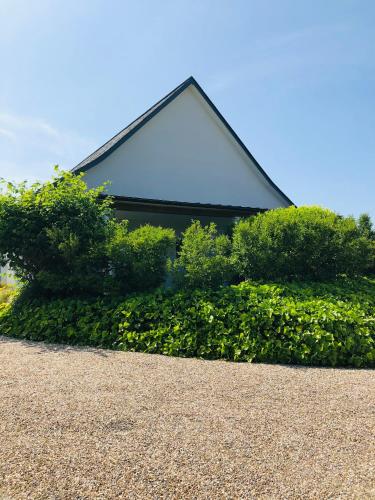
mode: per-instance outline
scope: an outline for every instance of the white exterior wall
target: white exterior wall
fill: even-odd
[[[128,140],[97,165],[86,171],[85,181],[91,188],[109,180],[111,184],[108,188],[109,194],[153,199],[268,208],[284,207],[289,205],[284,198],[267,182],[195,88],[190,86],[155,116]]]

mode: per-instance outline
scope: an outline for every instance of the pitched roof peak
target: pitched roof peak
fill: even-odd
[[[192,75],[184,81],[131,123],[85,159],[72,169],[73,172],[84,172],[93,167],[103,160],[145,125],[150,120],[166,106],[176,98],[186,89],[192,84],[198,92],[242,149],[252,162],[260,173],[273,188],[286,200],[288,204],[293,205],[293,203],[277,186],[270,178],[250,152],[223,116]]]
[[[195,78],[191,76],[184,81],[140,116],[123,129],[76,166],[71,170],[74,172],[83,172],[94,166],[101,161],[124,142],[128,139],[162,109],[173,100],[190,85],[194,85],[199,90],[201,90]]]

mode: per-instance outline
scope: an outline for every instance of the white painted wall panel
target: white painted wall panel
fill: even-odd
[[[108,180],[112,183],[108,190],[111,194],[154,199],[269,208],[287,206],[287,202],[266,181],[197,91],[193,87],[189,87],[129,139],[100,163],[87,171],[85,179],[88,186],[93,187]]]

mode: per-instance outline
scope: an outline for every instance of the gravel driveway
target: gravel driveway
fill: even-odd
[[[195,359],[168,358],[162,356],[68,347],[10,340],[0,336],[0,498],[104,498],[375,498],[375,372],[370,370],[323,369],[204,361]]]

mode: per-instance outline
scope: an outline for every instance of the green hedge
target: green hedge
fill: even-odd
[[[357,221],[352,217],[343,217],[329,210],[318,207],[292,207],[275,209],[241,220],[231,228],[232,236],[222,235],[213,222],[203,227],[198,220],[185,230],[175,260],[176,237],[174,230],[146,225],[130,231],[126,221],[119,222],[116,218],[110,197],[105,196],[105,185],[89,190],[82,176],[58,170],[51,181],[29,185],[23,182],[16,184],[0,182],[0,266],[9,265],[18,280],[32,288],[35,297],[50,296],[57,298],[72,297],[104,297],[109,294],[123,295],[136,292],[148,292],[168,282],[176,289],[212,289],[245,279],[274,280],[308,280],[329,281],[343,275],[353,277],[375,274],[375,232],[370,217],[363,213]]]
[[[306,207],[302,206],[274,209],[240,221],[234,228],[233,239],[233,258],[237,271],[242,278],[248,279],[277,280],[314,280],[325,281],[335,279],[338,275],[356,276],[365,274],[373,258],[373,246],[371,241],[359,227],[354,217],[343,217],[329,210],[314,206]]]
[[[213,222],[203,227],[199,221],[193,221],[183,234],[180,248],[177,256],[175,260],[170,262],[169,268],[171,273],[173,287],[177,289],[216,288],[220,286],[231,282],[234,274],[234,270],[231,261],[231,240],[227,235],[219,234],[216,226]]]
[[[166,278],[167,264],[168,257],[175,251],[176,238],[174,230],[166,228],[145,225],[129,232],[127,220],[116,224],[113,236],[108,242],[107,249],[111,272],[107,277],[107,284],[106,289],[111,293],[126,294],[132,292],[149,291],[162,285]]]
[[[247,282],[213,291],[180,292],[176,293],[161,291],[129,297],[122,301],[106,300],[80,300],[66,299],[50,301],[19,301],[0,310],[0,333],[28,339],[97,346],[116,349],[179,356],[276,363],[288,363],[308,365],[370,367],[375,365],[375,280],[363,280],[336,283],[332,285],[301,285],[297,283],[264,285]]]

